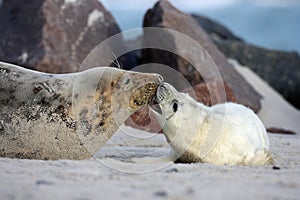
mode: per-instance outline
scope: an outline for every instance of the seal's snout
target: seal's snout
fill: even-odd
[[[136,90],[135,90],[131,96],[130,101],[130,106],[134,108],[138,108],[146,104],[150,104],[152,102],[157,90],[158,86],[158,84],[154,83],[148,83],[140,87]]]

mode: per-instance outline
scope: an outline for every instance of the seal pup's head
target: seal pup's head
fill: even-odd
[[[177,154],[178,157],[185,152],[192,142],[194,137],[199,135],[198,132],[198,128],[205,118],[207,114],[207,111],[205,107],[202,108],[194,99],[187,94],[181,93],[177,91],[174,87],[167,83],[163,83],[158,89],[156,95],[156,104],[153,105],[151,109],[152,114],[156,117],[159,122],[168,141]]]

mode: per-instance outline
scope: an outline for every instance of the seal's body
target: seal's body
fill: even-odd
[[[202,162],[220,165],[262,165],[272,163],[272,159],[269,155],[269,140],[264,126],[260,120],[253,111],[241,105],[233,103],[229,103],[221,104],[209,107],[197,102],[187,94],[180,93],[169,84],[165,83],[157,91],[157,101],[160,108],[160,112],[152,110],[153,114],[158,118],[163,127],[163,131],[167,139],[175,152],[179,162]]]
[[[100,67],[77,73],[56,75],[37,72],[12,65],[0,62],[0,156],[37,159],[82,159],[87,158],[94,154],[113,134],[124,121],[133,113],[153,99],[158,86],[162,80],[160,76],[156,74],[148,74],[125,71],[119,69],[108,67]]]

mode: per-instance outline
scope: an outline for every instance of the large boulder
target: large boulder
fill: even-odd
[[[225,101],[228,102],[233,102],[237,103],[237,100],[232,90],[225,82],[221,82],[217,80],[212,80],[207,83],[200,83],[196,85],[191,88],[187,88],[183,90],[182,91],[182,92],[187,93],[191,96],[195,98],[197,101],[202,103],[207,106],[212,106],[213,104],[212,99],[215,99],[217,103],[222,103],[223,99],[222,94],[220,94],[220,90],[221,92],[224,87],[226,93],[226,97]],[[213,90],[210,93],[209,88]]]
[[[216,46],[205,31],[200,27],[196,20],[189,15],[182,12],[173,7],[167,0],[161,0],[154,7],[147,12],[144,19],[144,27],[156,27],[172,29],[190,37],[202,45],[217,65],[222,77],[224,81],[232,90],[237,101],[238,102],[247,106],[257,112],[260,108],[260,96],[231,65],[223,54]],[[162,63],[172,67],[183,74],[191,84],[193,86],[203,82],[203,77],[194,69],[190,65],[186,60],[183,59],[186,57],[199,57],[202,55],[192,55],[196,53],[188,45],[183,43],[173,35],[174,38],[160,38],[162,43],[163,42],[173,43],[169,45],[178,50],[183,50],[184,58],[178,56],[174,55],[171,53],[156,49],[146,49],[142,51],[142,62]],[[144,35],[144,41],[147,41],[147,35]]]
[[[249,67],[270,85],[286,98],[291,103],[298,108],[300,108],[300,55],[296,52],[288,52],[275,50],[271,50],[246,43],[243,40],[236,36],[224,26],[215,21],[214,21],[203,16],[193,15],[193,16],[209,35],[210,37],[222,52],[228,57],[236,59],[241,64]]]
[[[78,71],[80,65],[90,51],[98,44],[107,38],[120,32],[120,30],[111,14],[104,8],[98,0],[4,0],[0,9],[0,60],[44,72],[59,73],[73,72]],[[120,46],[125,45],[120,41]]]
[[[234,41],[238,41],[243,42],[243,39],[235,35],[233,32],[223,25],[209,18],[199,15],[192,14],[191,16],[196,20],[203,29],[210,37],[213,40],[219,40]]]

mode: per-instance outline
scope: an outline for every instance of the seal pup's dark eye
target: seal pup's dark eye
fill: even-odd
[[[125,83],[126,85],[130,83],[130,78],[127,78],[125,81]]]
[[[173,104],[172,110],[173,108],[173,112],[177,112],[178,108],[178,104],[179,103],[175,102]]]

